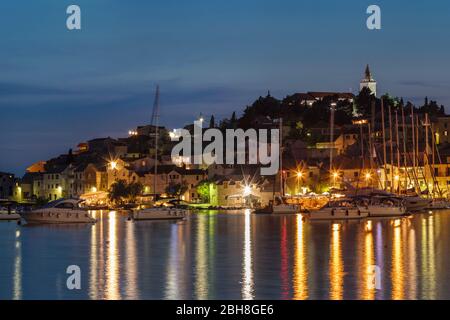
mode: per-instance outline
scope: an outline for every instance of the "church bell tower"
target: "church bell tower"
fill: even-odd
[[[377,83],[373,77],[370,71],[369,65],[367,65],[366,68],[365,72],[365,76],[363,80],[361,80],[360,85],[360,91],[364,88],[369,88],[372,93],[372,94],[376,96],[377,95],[376,86],[377,88]]]

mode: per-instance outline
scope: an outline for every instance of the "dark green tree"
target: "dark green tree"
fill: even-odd
[[[183,194],[188,190],[188,185],[184,181],[178,184],[169,184],[165,190],[167,194],[171,197],[177,197],[179,200]]]
[[[109,192],[109,200],[114,203],[117,204],[123,204],[125,199],[128,197],[128,188],[127,184],[125,180],[118,180],[111,185]]]
[[[142,195],[143,190],[143,186],[141,183],[137,182],[136,182],[128,185],[127,186],[126,194],[128,198],[131,202],[135,202],[137,197],[140,195]]]

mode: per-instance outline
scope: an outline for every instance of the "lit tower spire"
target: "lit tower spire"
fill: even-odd
[[[360,91],[364,88],[368,88],[376,97],[377,93],[377,89],[376,91],[377,83],[373,77],[372,76],[369,65],[367,63],[365,71],[365,76],[363,80],[361,80],[360,85]]]

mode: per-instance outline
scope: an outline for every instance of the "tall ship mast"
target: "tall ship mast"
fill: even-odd
[[[159,131],[158,133],[159,119],[159,85],[157,85],[156,88],[155,97],[153,107],[151,122],[151,124],[154,128],[154,136],[155,138],[154,143],[155,143],[154,150],[155,154],[154,155],[154,159],[155,160],[154,169],[153,188],[154,194],[154,200],[156,201],[157,176],[158,158],[158,139]]]

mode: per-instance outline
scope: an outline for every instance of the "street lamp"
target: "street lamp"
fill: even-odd
[[[297,177],[297,194],[301,193],[300,192],[300,180],[303,176],[303,172],[299,171],[298,171],[296,175]]]
[[[338,172],[334,172],[332,173],[333,181],[333,188],[336,184],[336,180],[339,176]]]
[[[111,161],[110,164],[111,169],[113,170],[117,169],[117,162],[115,161]]]
[[[251,187],[247,185],[244,187],[243,194],[243,196],[246,197],[250,195],[251,193]]]

